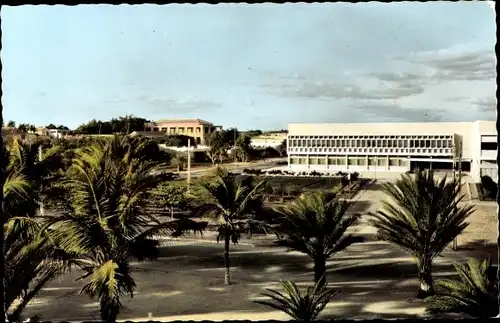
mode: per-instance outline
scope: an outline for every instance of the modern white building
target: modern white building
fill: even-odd
[[[498,171],[496,160],[498,142],[495,121],[476,121],[474,122],[437,122],[415,123],[321,123],[315,124],[297,123],[289,124],[287,137],[288,167],[292,170],[314,170],[326,172],[349,171],[382,171],[405,172],[416,168],[445,169],[457,169],[460,161],[462,172],[469,173],[475,182],[479,182],[481,177],[488,174],[496,183],[498,180]]]

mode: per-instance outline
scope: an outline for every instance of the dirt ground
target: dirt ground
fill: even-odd
[[[279,288],[280,279],[292,279],[300,285],[312,283],[312,263],[307,256],[294,252],[287,252],[283,248],[272,246],[269,239],[253,237],[242,240],[239,245],[231,246],[232,285],[224,286],[223,245],[214,243],[214,236],[206,233],[203,239],[192,236],[172,242],[161,250],[161,257],[155,262],[133,263],[134,277],[137,283],[137,288],[133,298],[124,296],[122,300],[123,308],[119,316],[119,320],[224,320],[228,319],[263,320],[290,320],[287,315],[252,302],[267,288]],[[417,268],[412,258],[394,246],[373,239],[374,230],[363,221],[352,230],[366,237],[368,241],[352,246],[347,250],[336,255],[327,264],[329,287],[342,290],[325,309],[321,317],[325,319],[334,318],[414,318],[424,316],[425,310],[422,301],[415,299],[417,287]],[[98,303],[84,295],[77,295],[83,283],[74,281],[79,273],[72,273],[48,285],[25,311],[26,317],[38,313],[44,320],[59,321],[78,321],[98,319]],[[453,275],[452,263],[470,256],[481,257],[485,254],[485,246],[496,241],[496,205],[481,203],[470,220],[471,225],[459,238],[459,251],[446,250],[441,257],[437,258],[433,267],[435,280]],[[376,184],[359,193],[352,211],[365,213],[377,210],[383,197]]]

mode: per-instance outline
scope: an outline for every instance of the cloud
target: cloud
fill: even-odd
[[[142,101],[142,105],[143,104],[148,106],[148,111],[153,113],[162,112],[166,114],[177,113],[197,113],[202,112],[213,111],[218,109],[222,107],[222,104],[211,100],[195,98],[183,99],[177,99],[168,97],[154,96],[147,96],[143,95],[138,98],[138,101]]]
[[[489,98],[480,99],[476,99],[470,100],[470,103],[481,112],[492,112],[496,110],[497,105],[497,101],[495,97],[487,97]]]
[[[378,120],[376,121],[387,121],[410,122],[434,122],[443,121],[449,112],[449,111],[442,109],[425,109],[409,107],[407,106],[403,107],[397,104],[373,102],[371,103],[359,103],[351,105],[353,114],[354,113],[367,116],[371,119],[375,116]]]
[[[464,80],[469,81],[488,80],[492,80],[496,79],[496,58],[493,50],[478,50],[472,51],[459,48],[451,48],[442,50],[418,53],[411,58],[410,61],[417,64],[421,64],[433,70],[429,78],[442,81],[457,81]]]
[[[389,99],[393,100],[418,94],[423,93],[425,89],[419,84],[404,83],[396,84],[392,86],[385,86],[385,88],[373,89],[363,88],[359,86],[351,84],[338,84],[322,82],[309,82],[307,81],[296,84],[266,85],[271,88],[271,92],[274,94],[287,97],[293,97],[313,99],[355,99],[376,100]]]
[[[489,96],[485,98],[477,98],[461,96],[453,96],[449,97],[443,98],[443,100],[451,102],[456,102],[465,103],[472,106],[479,112],[484,113],[488,113],[492,112],[496,110],[497,102],[496,98],[493,96]]]

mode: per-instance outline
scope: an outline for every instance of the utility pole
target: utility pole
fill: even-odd
[[[38,148],[39,159],[38,162],[41,162],[43,157],[43,148],[41,143]],[[40,211],[40,215],[43,216],[44,216],[44,207],[43,202],[44,201],[40,200],[40,206],[39,204]]]
[[[188,192],[189,192],[191,181],[191,138],[188,138],[188,148],[187,165],[188,168],[187,172],[187,176]]]
[[[462,143],[461,140],[458,144],[458,151],[456,152],[458,155],[458,181],[459,191],[461,190],[461,186],[462,184],[461,179],[462,163],[461,165],[462,149]],[[458,247],[458,236],[454,238],[453,242],[452,249],[456,251]],[[454,179],[455,181],[455,177],[454,175]]]
[[[233,163],[236,163],[236,128],[233,128]],[[236,165],[235,166],[236,168]]]

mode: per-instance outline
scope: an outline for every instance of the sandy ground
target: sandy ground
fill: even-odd
[[[123,296],[123,308],[119,316],[120,320],[144,320],[151,319],[164,321],[181,320],[224,320],[228,319],[265,320],[289,320],[287,315],[252,302],[267,288],[278,288],[280,279],[292,279],[301,285],[312,282],[312,264],[308,257],[295,252],[287,252],[283,248],[271,246],[269,239],[253,237],[253,239],[245,238],[239,245],[231,246],[232,285],[224,286],[223,245],[214,243],[214,236],[206,233],[203,239],[192,237],[174,242],[162,249],[160,259],[154,262],[133,263],[133,267],[137,288],[133,298]],[[414,318],[424,316],[424,304],[414,298],[417,288],[417,272],[415,262],[406,254],[390,244],[373,240],[374,230],[363,222],[352,230],[368,238],[367,242],[351,246],[348,250],[335,255],[327,265],[329,287],[341,290],[340,294],[327,306],[321,317],[327,319],[336,317],[345,318]],[[77,295],[83,283],[74,281],[79,273],[72,273],[48,285],[24,312],[26,316],[38,314],[45,320],[58,321],[77,321],[98,319],[98,303],[84,295]],[[471,247],[472,243],[482,239],[490,242],[496,238],[496,206],[483,204],[477,206],[478,210],[470,219],[471,225],[459,239],[460,251],[446,250],[443,255],[435,260],[434,275],[436,279],[453,275],[452,263],[472,255],[482,257],[482,251]],[[376,210],[383,196],[376,184],[360,193],[352,211],[365,213]]]

